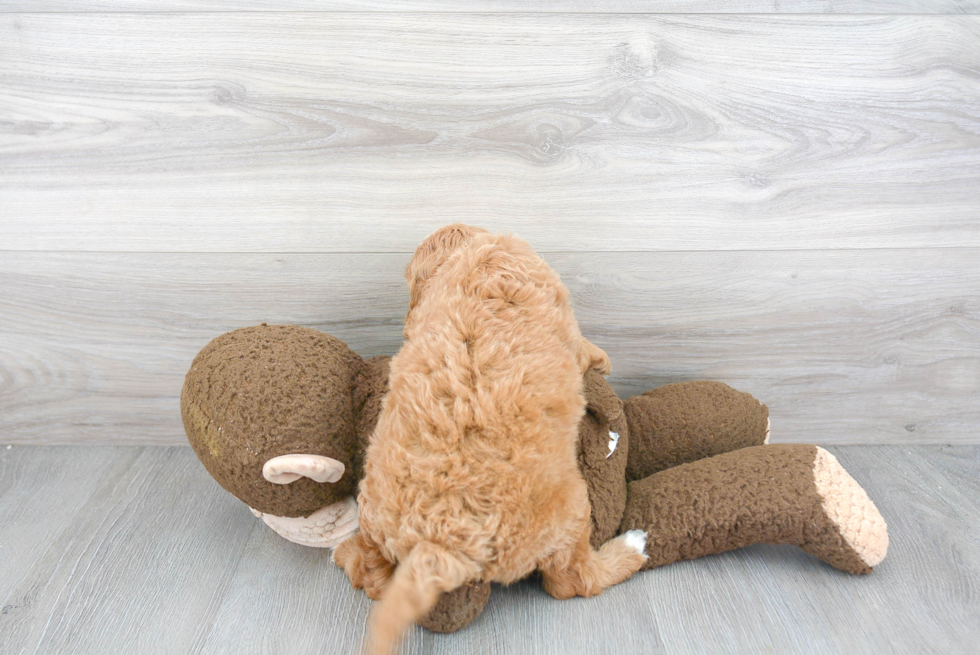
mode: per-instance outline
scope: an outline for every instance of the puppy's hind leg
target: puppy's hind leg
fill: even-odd
[[[360,531],[337,546],[333,553],[333,561],[339,566],[344,569],[354,588],[364,588],[366,595],[373,600],[380,600],[390,580],[394,570],[394,565],[384,557],[376,543],[362,531]]]
[[[589,530],[587,529],[571,551],[555,553],[541,567],[544,589],[556,599],[565,599],[575,596],[592,596],[601,593],[605,588],[624,581],[641,568],[648,558],[644,553],[647,534],[639,530],[632,530],[603,544],[598,551],[594,551],[589,544]]]

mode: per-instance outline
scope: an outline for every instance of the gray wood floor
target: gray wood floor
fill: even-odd
[[[371,600],[350,589],[343,573],[330,562],[327,552],[293,545],[276,536],[212,481],[189,448],[91,447],[14,447],[0,452],[0,653],[349,653],[360,644]],[[980,446],[846,446],[831,449],[870,494],[889,523],[891,544],[887,559],[870,576],[856,577],[837,572],[792,547],[759,546],[646,572],[596,598],[556,602],[531,581],[496,589],[485,614],[464,631],[444,637],[415,628],[408,639],[406,653],[926,653],[976,653],[980,630]]]

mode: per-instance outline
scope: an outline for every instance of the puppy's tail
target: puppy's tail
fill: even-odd
[[[414,623],[425,616],[435,605],[441,593],[451,591],[480,575],[480,568],[476,563],[429,541],[421,541],[414,546],[406,559],[399,563],[381,601],[372,611],[369,623],[369,635],[365,655],[391,655],[403,633]]]

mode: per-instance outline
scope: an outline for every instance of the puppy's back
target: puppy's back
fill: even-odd
[[[512,235],[477,234],[450,256],[428,282],[426,296],[413,308],[406,344],[392,363],[391,390],[400,405],[403,399],[414,411],[400,418],[404,421],[419,420],[418,433],[446,440],[445,446],[458,447],[466,434],[497,442],[507,437],[526,442],[533,425],[546,433],[563,433],[561,440],[567,442],[565,431],[578,425],[584,405],[581,396],[581,367],[576,355],[582,339],[569,307],[568,294],[556,273],[522,240]]]
[[[568,294],[557,275],[521,238],[478,232],[448,255],[427,280],[425,292],[412,309],[404,346],[391,362],[390,392],[368,454],[368,477],[387,488],[384,494],[368,497],[369,504],[389,507],[384,534],[407,532],[406,552],[414,538],[434,538],[432,512],[441,510],[463,522],[471,513],[483,520],[488,513],[514,515],[532,497],[547,505],[546,489],[564,475],[578,474],[575,452],[577,426],[585,407],[581,394],[582,372],[576,353],[581,337],[568,304]]]

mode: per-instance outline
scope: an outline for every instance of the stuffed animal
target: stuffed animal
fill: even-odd
[[[884,558],[887,548],[887,525],[865,492],[827,450],[811,445],[787,444],[769,445],[768,409],[751,396],[716,382],[690,382],[665,385],[622,402],[600,373],[590,369],[582,383],[588,407],[580,425],[579,463],[590,493],[593,547],[626,530],[640,529],[648,532],[646,569],[757,543],[794,544],[834,567],[852,573],[867,573]],[[354,495],[362,472],[364,451],[387,389],[388,357],[363,360],[338,339],[310,328],[262,325],[219,335],[197,355],[186,377],[180,401],[187,438],[210,474],[282,537],[307,546],[334,547],[358,528]],[[443,596],[421,625],[438,632],[452,632],[480,615],[491,593],[489,584],[472,583]]]

